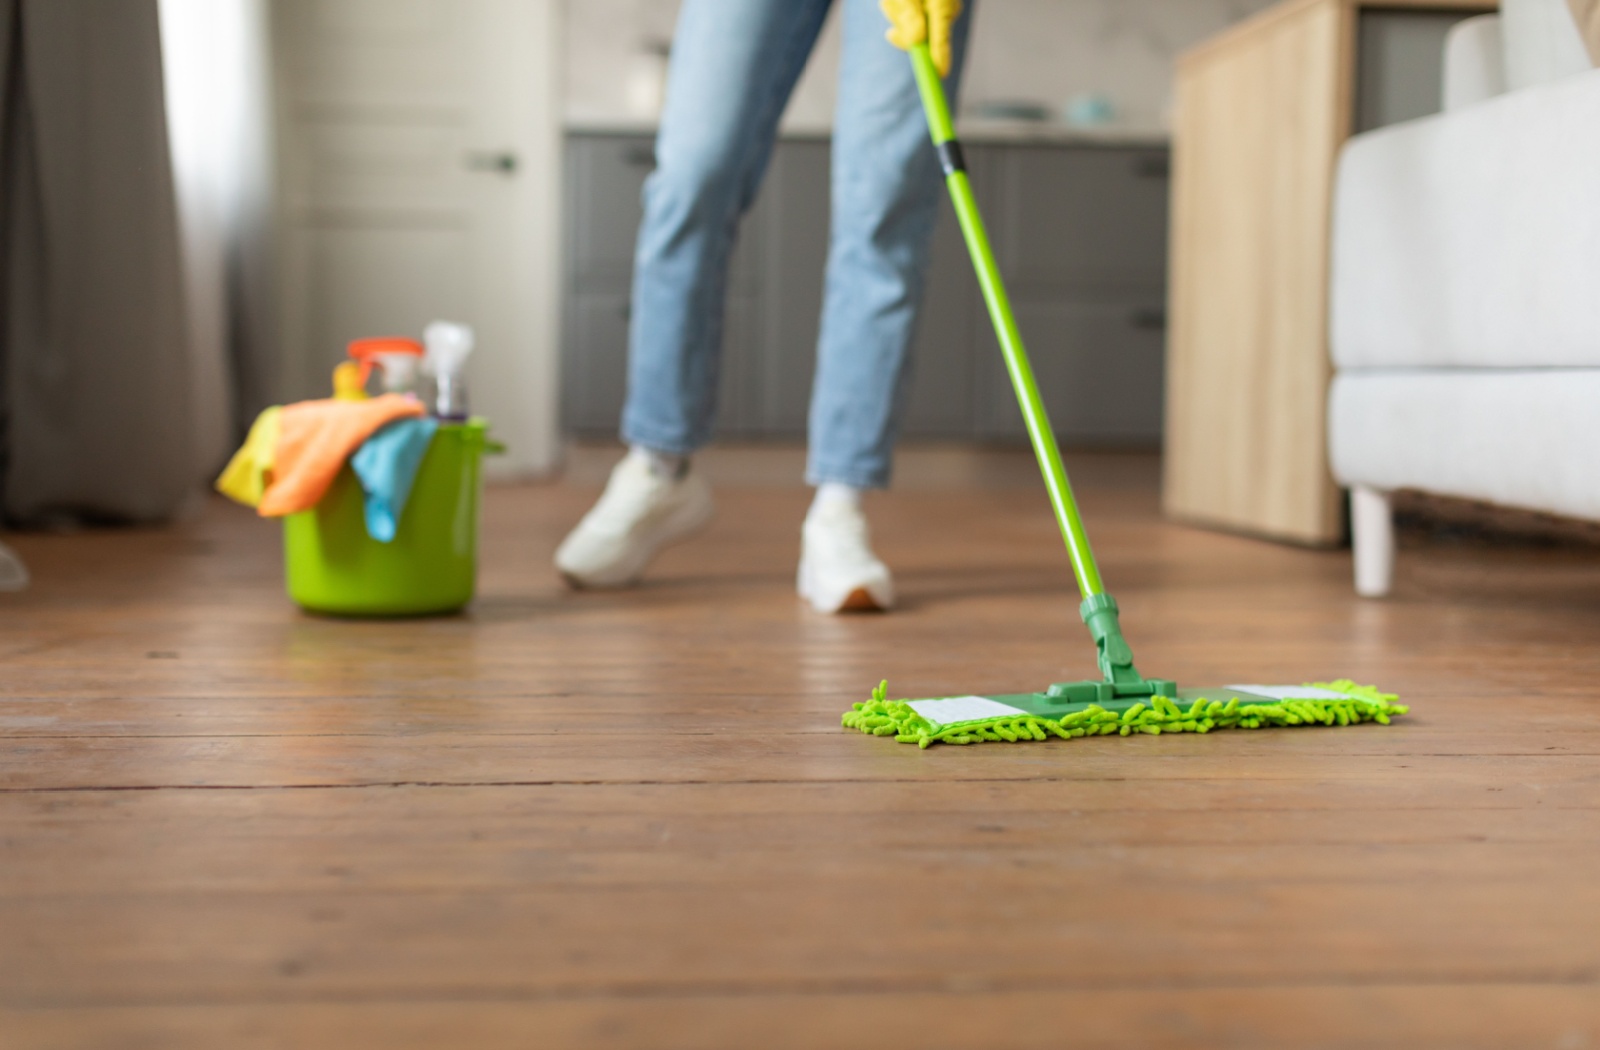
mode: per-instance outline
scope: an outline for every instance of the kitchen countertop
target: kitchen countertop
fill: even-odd
[[[1086,128],[1053,121],[1008,121],[985,119],[963,119],[956,122],[959,138],[971,143],[1162,147],[1170,145],[1170,133],[1163,128],[1120,125]],[[624,118],[620,119],[567,119],[564,129],[570,134],[605,135],[654,135],[657,129],[655,121]],[[787,125],[780,130],[780,138],[792,140],[825,140],[831,136],[831,127],[822,126]]]

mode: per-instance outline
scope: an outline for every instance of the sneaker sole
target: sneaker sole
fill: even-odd
[[[838,611],[867,612],[883,612],[883,608],[865,588],[855,588],[839,607]]]
[[[806,564],[802,562],[797,573],[797,594],[816,611],[826,614],[834,614],[844,612],[887,612],[889,607],[876,599],[867,588],[863,586],[854,588],[836,605],[829,607],[820,606],[814,598],[812,589],[809,583],[809,573]]]

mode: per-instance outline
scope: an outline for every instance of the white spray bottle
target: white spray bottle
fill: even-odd
[[[466,360],[474,346],[474,334],[471,326],[441,320],[430,323],[424,330],[425,366],[434,379],[433,415],[441,420],[462,421],[468,419],[469,411],[467,392],[463,373]]]

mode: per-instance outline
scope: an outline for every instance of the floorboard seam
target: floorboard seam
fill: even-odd
[[[1600,984],[1600,972],[1588,971],[1506,974],[1340,974],[1284,980],[1223,980],[1159,978],[1103,981],[1045,978],[1002,980],[941,979],[900,981],[870,978],[760,982],[630,982],[549,988],[461,990],[440,995],[404,988],[355,994],[244,997],[132,998],[117,1000],[60,999],[8,1004],[8,1008],[23,1010],[97,1009],[388,1003],[519,1002],[717,998],[938,995],[984,996],[1060,992],[1168,992],[1277,991],[1314,989],[1407,988],[1563,987],[1580,988]]]

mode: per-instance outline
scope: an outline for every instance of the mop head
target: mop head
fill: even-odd
[[[1347,726],[1369,721],[1387,725],[1392,717],[1407,714],[1408,708],[1395,702],[1399,697],[1345,679],[1331,682],[1307,683],[1306,688],[1343,695],[1339,698],[1289,699],[1267,703],[1240,703],[1236,696],[1226,703],[1198,698],[1185,709],[1169,698],[1154,696],[1119,713],[1094,705],[1056,719],[1027,714],[1003,716],[945,726],[929,722],[904,700],[887,700],[887,682],[880,683],[869,701],[855,703],[842,717],[842,726],[875,736],[893,736],[896,741],[925,748],[935,743],[966,745],[985,742],[1024,742],[1118,734],[1208,733],[1216,729],[1248,729],[1301,726]]]

